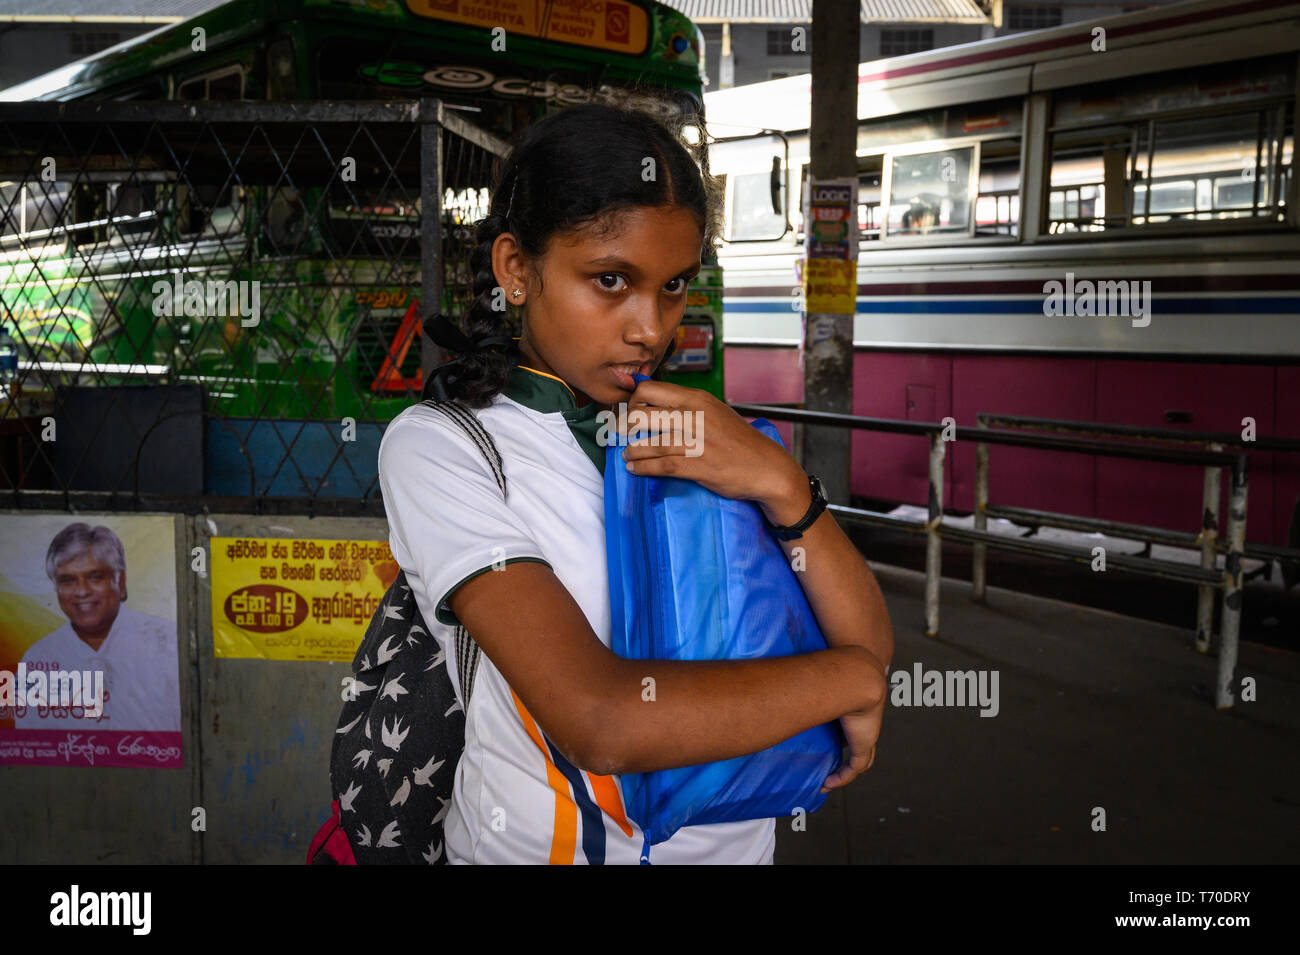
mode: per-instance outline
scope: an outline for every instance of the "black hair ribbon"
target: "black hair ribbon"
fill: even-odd
[[[486,350],[508,350],[514,346],[513,337],[494,335],[471,337],[466,335],[440,313],[426,319],[423,326],[424,333],[437,344],[457,354],[456,358],[439,366],[429,376],[422,389],[422,401],[432,398],[441,402],[452,399],[451,388],[459,378],[464,368],[463,358],[471,354]]]

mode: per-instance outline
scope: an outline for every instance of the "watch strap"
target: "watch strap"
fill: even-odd
[[[800,520],[793,525],[785,526],[777,525],[768,520],[764,514],[764,520],[770,530],[778,539],[785,540],[798,539],[820,516],[825,509],[827,502],[819,480],[816,476],[812,474],[809,478],[811,501],[808,509]]]

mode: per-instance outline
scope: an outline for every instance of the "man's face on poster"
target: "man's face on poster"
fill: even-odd
[[[83,553],[68,560],[58,566],[55,573],[55,584],[60,607],[75,629],[95,631],[111,624],[118,614],[121,601],[120,586],[124,586],[124,575],[116,574],[112,567],[90,553]]]

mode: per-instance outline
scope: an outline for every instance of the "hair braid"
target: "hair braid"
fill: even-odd
[[[508,230],[506,216],[494,212],[478,222],[475,233],[476,243],[469,259],[473,280],[474,297],[466,313],[462,330],[471,339],[493,336],[513,337],[514,329],[507,310],[494,308],[494,304],[503,301],[504,290],[499,293],[492,265],[492,250],[496,239]],[[493,396],[503,390],[510,371],[522,357],[515,343],[506,348],[476,350],[461,356],[460,380],[454,390],[458,398],[471,407],[480,408],[490,403]]]

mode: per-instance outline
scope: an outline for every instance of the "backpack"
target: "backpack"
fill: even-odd
[[[307,864],[447,864],[442,827],[450,806],[456,769],[464,748],[466,713],[455,693],[443,653],[421,615],[403,570],[399,572],[372,618],[352,663],[352,674],[333,740],[330,764],[333,815],[319,830],[309,847]],[[464,430],[486,458],[504,497],[506,486],[501,457],[493,441],[469,408],[457,401],[429,400],[422,403],[439,411]],[[452,643],[464,706],[469,706],[481,649],[463,627],[457,625]]]

